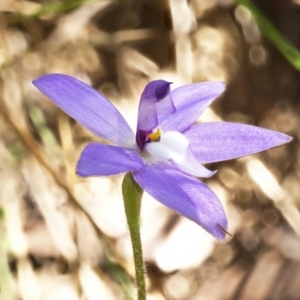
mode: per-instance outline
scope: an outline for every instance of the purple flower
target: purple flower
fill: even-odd
[[[222,161],[236,158],[252,154],[290,142],[292,138],[287,135],[274,131],[253,126],[233,123],[221,122],[194,124],[196,120],[208,105],[224,91],[225,85],[221,82],[207,82],[184,85],[170,92],[170,83],[162,80],[152,81],[145,88],[142,94],[139,107],[136,136],[117,109],[104,97],[89,86],[78,80],[69,76],[58,74],[43,75],[32,83],[64,111],[96,135],[108,141],[111,144],[91,143],[86,146],[81,155],[77,165],[77,175],[84,176],[112,175],[131,171],[136,181],[143,189],[160,202],[180,214],[194,221],[218,239],[224,239],[226,233],[221,228],[227,229],[227,220],[222,206],[219,200],[211,189],[196,177],[209,177],[216,173],[205,168],[202,164]]]

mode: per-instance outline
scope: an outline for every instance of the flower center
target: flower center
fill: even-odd
[[[162,132],[160,128],[158,128],[153,132],[147,135],[147,142],[143,145],[143,150],[146,154],[150,154],[150,159],[151,160],[165,160],[170,162],[178,169],[186,174],[198,177],[208,177],[212,176],[215,172],[209,170],[204,167],[198,163],[189,147],[189,142],[187,138],[181,133],[176,131],[170,131]],[[149,157],[145,156],[146,161]]]
[[[153,157],[166,160],[173,159],[176,161],[180,161],[184,159],[187,150],[188,144],[188,140],[181,133],[174,131],[165,132],[161,132],[160,128],[158,128],[153,132],[148,135],[147,143],[145,143],[144,148],[146,152],[150,153]]]
[[[158,129],[154,132],[149,134],[148,137],[148,142],[159,142],[161,137],[161,132],[160,128],[156,128]]]

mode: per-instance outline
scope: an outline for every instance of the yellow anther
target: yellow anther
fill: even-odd
[[[158,128],[156,131],[150,134],[149,135],[148,137],[151,142],[156,142],[160,140],[161,134],[161,130]]]

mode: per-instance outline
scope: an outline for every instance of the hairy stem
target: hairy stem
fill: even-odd
[[[122,186],[122,189],[124,201],[125,212],[130,233],[134,259],[136,278],[137,291],[138,295],[138,300],[146,300],[146,289],[144,269],[144,265],[142,251],[142,247],[140,233],[140,214],[141,202],[143,191],[135,181],[131,173],[127,173],[124,178]]]

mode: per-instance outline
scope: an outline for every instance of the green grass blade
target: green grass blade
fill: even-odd
[[[279,50],[294,67],[296,69],[300,71],[300,52],[282,35],[266,17],[260,11],[257,7],[248,0],[236,0],[236,3],[240,4],[249,9],[257,23],[261,31]]]

